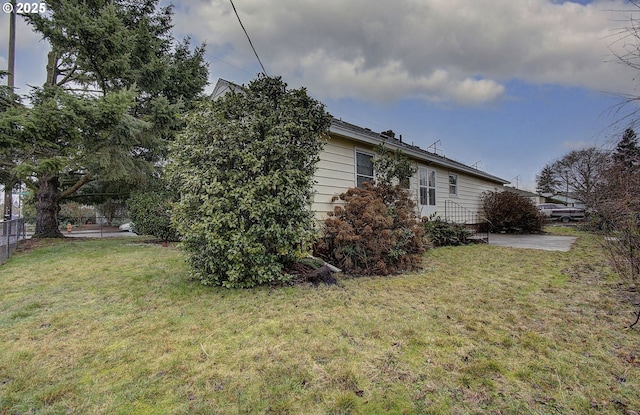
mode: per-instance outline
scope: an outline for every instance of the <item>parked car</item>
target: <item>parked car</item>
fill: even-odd
[[[121,231],[134,232],[133,222],[128,222],[119,226],[119,230]]]
[[[559,220],[564,223],[568,223],[572,220],[583,220],[585,217],[585,208],[569,207],[561,204],[551,203],[544,203],[537,205],[537,208],[546,216],[552,220]]]

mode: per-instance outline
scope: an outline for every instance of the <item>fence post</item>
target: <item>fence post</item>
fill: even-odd
[[[4,222],[3,223],[3,230],[6,234],[7,235],[6,254],[7,259],[9,258],[10,252],[10,237],[11,221],[6,221]]]

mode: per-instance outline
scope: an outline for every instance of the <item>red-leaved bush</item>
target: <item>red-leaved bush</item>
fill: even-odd
[[[363,188],[352,188],[340,195],[339,199],[345,202],[343,206],[336,207],[324,224],[324,236],[316,243],[316,254],[331,263],[343,269],[345,273],[356,275],[386,275],[419,268],[425,248],[422,242],[424,231],[417,217],[415,205],[407,191],[399,186],[381,185],[365,183]]]

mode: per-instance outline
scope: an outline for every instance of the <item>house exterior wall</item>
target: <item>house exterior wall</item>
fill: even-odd
[[[417,176],[412,177],[411,182],[411,189],[414,199],[418,205],[421,216],[428,216],[431,214],[445,218],[445,200],[449,200],[475,213],[482,213],[481,194],[486,191],[496,191],[501,190],[502,186],[498,184],[487,181],[456,171],[438,166],[428,165],[417,162],[416,166],[435,170],[436,174],[436,204],[435,209],[422,208],[419,204],[418,191],[418,180]],[[449,194],[449,173],[457,174],[457,184],[458,190],[456,195]]]
[[[335,206],[338,206],[339,202],[332,202],[333,197],[337,196],[348,189],[355,186],[355,144],[347,140],[333,137],[325,144],[323,151],[320,154],[320,158],[315,175],[314,197],[311,209],[316,213],[316,219],[320,220],[326,218],[328,212],[333,211]]]
[[[445,183],[444,193],[446,191],[446,197],[456,203],[473,212],[482,213],[482,208],[481,195],[483,192],[498,191],[502,189],[501,185],[483,180],[479,178],[458,173],[458,196],[448,194],[448,182]],[[444,200],[441,204],[444,205]],[[447,173],[447,180],[448,178],[448,171]]]
[[[332,136],[321,153],[315,176],[314,197],[311,208],[315,213],[316,219],[321,220],[327,218],[327,213],[332,211],[342,202],[338,201],[332,202],[332,198],[355,186],[355,154],[357,149],[367,152],[373,152],[373,146],[355,142],[350,140]],[[485,191],[495,191],[503,188],[500,184],[485,180],[460,172],[414,160],[416,167],[422,167],[436,171],[436,206],[431,208],[421,208],[419,204],[419,181],[417,172],[410,180],[410,191],[421,216],[429,216],[432,212],[443,218],[445,217],[445,200],[451,200],[473,212],[482,213],[480,194]],[[449,173],[458,174],[458,195],[449,195]]]

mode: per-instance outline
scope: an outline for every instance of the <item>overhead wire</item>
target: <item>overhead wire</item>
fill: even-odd
[[[233,0],[229,0],[239,23],[244,32],[256,58],[262,69],[263,74],[267,76],[267,72],[258,54],[248,33],[243,23],[242,22]],[[354,118],[366,121],[370,124],[376,125],[382,127],[381,125],[369,120],[350,114],[345,111],[337,109],[337,111]],[[248,74],[248,72],[231,64],[220,59],[217,59],[244,72]]]
[[[242,29],[243,29],[244,32],[253,51],[262,69],[263,75],[267,75],[266,69],[262,63],[254,46],[249,35],[242,22],[235,6],[233,2],[233,0],[230,0],[230,2]]]

